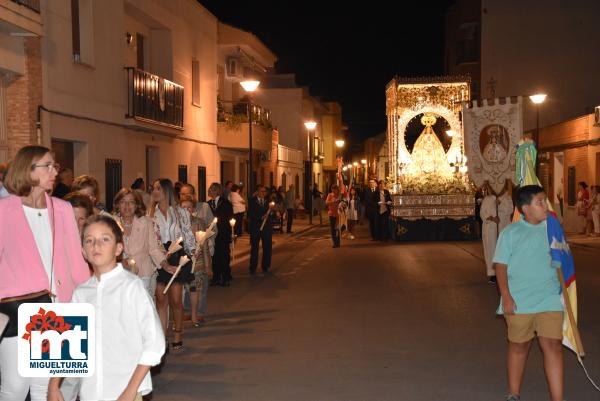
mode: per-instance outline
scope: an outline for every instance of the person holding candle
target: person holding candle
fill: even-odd
[[[115,220],[105,216],[93,216],[85,223],[83,235],[83,254],[94,270],[94,275],[74,291],[72,302],[87,303],[94,305],[96,312],[96,333],[97,364],[94,374],[90,377],[81,378],[81,387],[79,394],[81,400],[101,400],[142,401],[142,396],[152,392],[150,368],[159,364],[165,349],[165,340],[158,316],[152,301],[140,279],[126,272],[121,264],[117,260],[124,248],[122,232]],[[63,401],[64,399],[59,388],[62,378],[52,377],[48,387],[48,401]]]
[[[171,279],[182,256],[187,255],[192,255],[196,247],[194,235],[191,228],[190,215],[187,210],[177,206],[174,188],[172,181],[168,179],[158,179],[153,183],[152,200],[152,205],[150,209],[150,215],[159,228],[161,241],[167,251],[168,265],[158,271],[156,293],[156,303],[158,311],[165,333],[167,333],[167,309],[169,304],[173,313],[174,326],[173,327],[174,339],[172,346],[175,351],[183,348],[182,335],[183,307],[182,299],[183,285],[193,281],[192,266],[191,259],[181,270],[165,295],[164,290]]]
[[[202,218],[197,213],[195,208],[196,202],[192,195],[184,194],[184,190],[188,184],[184,184],[180,193],[180,206],[186,209],[190,212],[192,229],[195,234],[197,247],[194,256],[193,264],[194,268],[194,281],[189,284],[191,319],[192,323],[195,327],[199,327],[205,321],[204,317],[207,311],[207,295],[209,283],[209,273],[211,257],[214,253],[214,237],[212,234],[209,239],[206,232],[211,226]],[[210,215],[212,218],[212,212],[209,211]]]
[[[70,302],[74,287],[90,278],[90,271],[82,256],[80,238],[72,207],[67,202],[50,196],[59,167],[50,149],[40,146],[25,146],[18,151],[11,164],[3,183],[10,194],[0,200],[0,277],[0,312],[10,317],[9,322],[0,341],[0,401],[24,401],[29,391],[31,401],[46,401],[48,378],[32,378],[20,376],[17,370],[18,353],[17,316],[18,307],[21,303],[44,302]]]
[[[328,195],[326,200],[326,204],[328,209],[328,213],[330,224],[331,236],[333,244],[333,248],[340,248],[340,233],[337,220],[338,218],[338,208],[340,201],[340,194],[338,185],[335,184],[331,186],[331,191]]]
[[[222,186],[218,183],[212,183],[207,191],[210,198],[209,205],[214,216],[218,219],[217,224],[218,232],[215,238],[215,248],[212,262],[213,274],[211,285],[229,286],[232,279],[230,265],[230,257],[231,227],[229,221],[234,217],[232,205],[227,198],[223,196]]]
[[[266,198],[267,194],[267,189],[263,186],[259,184],[256,196],[252,197],[249,204],[249,225],[251,249],[251,253],[249,270],[252,275],[256,274],[258,259],[258,254],[260,242],[262,241],[262,257],[261,266],[263,273],[267,274],[271,266],[272,246],[272,217],[275,206],[274,202],[268,202]]]
[[[140,277],[152,300],[156,291],[157,267],[164,270],[169,264],[165,255],[165,251],[161,243],[157,225],[152,219],[145,215],[145,207],[142,196],[138,191],[123,187],[117,194],[114,199],[115,210],[116,214],[115,219],[123,229],[124,249],[123,266]],[[171,270],[177,266],[170,266]]]
[[[234,215],[236,220],[234,228],[234,233],[236,237],[240,237],[243,233],[243,223],[244,215],[246,211],[246,203],[244,199],[241,195],[242,188],[236,184],[233,184],[229,195],[229,199],[232,204],[233,208]]]

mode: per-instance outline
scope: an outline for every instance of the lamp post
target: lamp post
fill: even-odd
[[[254,189],[253,176],[253,164],[252,131],[252,119],[253,105],[249,95],[249,100],[247,106],[249,126],[249,144],[248,157],[249,161],[248,166],[248,183],[247,196],[249,200],[252,195]],[[245,91],[250,94],[256,91],[261,82],[253,79],[240,82],[240,84]]]
[[[546,94],[537,94],[529,96],[529,97],[532,102],[536,105],[536,128],[534,138],[535,145],[539,155],[540,146],[539,141],[539,114],[540,106],[545,100],[547,96]],[[536,157],[535,164],[535,171],[537,176],[539,176],[539,165]]]
[[[368,168],[367,164],[367,160],[365,159],[361,159],[361,163],[363,167],[364,171],[363,178],[363,184],[367,183],[368,173],[367,167]]]
[[[342,139],[337,139],[335,140],[336,150],[336,163],[338,170],[338,174],[341,163],[343,162],[343,159],[341,159],[341,151],[345,144],[345,141]],[[342,171],[346,171],[347,167],[346,166],[342,166]],[[326,189],[329,190],[329,188]]]
[[[313,205],[312,186],[313,188],[314,154],[313,148],[314,142],[314,131],[317,125],[317,123],[313,121],[306,121],[304,124],[307,129],[308,133],[309,147],[308,146],[309,158],[310,169],[309,180],[309,187],[306,192],[307,196],[307,205],[309,208],[309,224],[312,225]]]

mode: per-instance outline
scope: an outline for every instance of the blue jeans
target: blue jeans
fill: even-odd
[[[330,224],[331,234],[332,241],[334,246],[340,246],[340,234],[337,225],[337,218],[335,217],[331,217],[330,215],[329,220]]]

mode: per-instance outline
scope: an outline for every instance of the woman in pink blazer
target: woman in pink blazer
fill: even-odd
[[[59,166],[55,163],[51,150],[40,146],[27,146],[19,150],[11,164],[4,182],[11,196],[0,199],[0,303],[11,298],[48,290],[55,295],[54,302],[69,302],[75,287],[90,277],[90,271],[82,256],[80,239],[72,207],[66,202],[48,195],[52,189]],[[17,373],[17,336],[4,336],[0,342],[0,401],[24,401],[29,390],[32,401],[42,401],[46,400],[48,378],[24,378]]]

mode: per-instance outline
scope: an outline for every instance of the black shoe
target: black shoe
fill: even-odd
[[[256,270],[249,270],[249,274],[253,276],[256,275]]]
[[[488,283],[494,285],[498,284],[497,283],[497,280],[495,275],[491,276],[488,276]]]
[[[230,282],[228,281],[224,281],[220,283],[220,286],[224,287],[228,287],[230,286]]]
[[[333,248],[338,248],[341,246],[339,245],[333,245],[332,249]]]
[[[269,276],[273,274],[271,273],[269,268],[266,269],[262,269],[264,275],[269,275]]]

